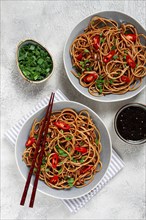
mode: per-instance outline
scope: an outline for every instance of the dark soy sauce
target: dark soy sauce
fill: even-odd
[[[136,141],[146,139],[146,108],[142,107],[134,106],[129,106],[121,111],[117,118],[117,129],[120,135],[126,140],[131,140]]]

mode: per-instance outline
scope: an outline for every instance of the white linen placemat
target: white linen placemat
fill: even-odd
[[[90,201],[90,199],[94,197],[113,177],[124,167],[124,163],[114,150],[112,150],[112,155],[110,165],[105,175],[102,180],[92,191],[85,195],[79,198],[73,199],[68,199],[62,200],[65,205],[67,206],[70,211],[74,213],[78,211],[81,208],[86,205],[86,203]],[[50,97],[47,97],[42,100],[26,115],[20,120],[11,128],[5,133],[5,135],[10,142],[14,145],[15,145],[17,138],[18,135],[21,129],[21,128],[27,119],[33,114],[43,107],[47,106]],[[69,99],[58,89],[55,93],[55,96],[54,101],[58,101],[67,100]]]

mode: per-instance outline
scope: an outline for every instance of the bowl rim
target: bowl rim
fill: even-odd
[[[43,82],[44,82],[51,77],[54,72],[54,61],[52,55],[46,47],[44,46],[39,42],[30,38],[25,38],[27,39],[22,40],[17,44],[16,49],[16,63],[18,70],[20,74],[23,78],[24,79],[29,82],[33,84],[39,84]],[[31,80],[30,80],[24,75],[19,66],[18,56],[19,52],[19,49],[21,45],[24,45],[22,44],[28,41],[31,41],[39,45],[44,49],[45,49],[51,58],[52,60],[53,67],[51,73],[46,77],[42,80],[37,81]]]
[[[129,97],[124,97],[120,99],[121,98],[106,100],[102,100],[101,101],[100,96],[95,96],[89,97],[89,95],[81,91],[76,84],[72,82],[70,75],[68,72],[68,70],[65,59],[66,50],[68,42],[75,28],[81,23],[85,20],[93,16],[99,15],[101,13],[116,13],[120,14],[124,16],[127,16],[137,22],[139,26],[141,26],[145,31],[145,28],[134,18],[129,15],[126,14],[119,11],[98,11],[100,12],[95,12],[91,14],[90,14],[82,19],[73,27],[68,36],[65,43],[63,51],[63,61],[66,73],[68,78],[70,82],[73,86],[78,92],[91,100],[95,100],[94,101],[107,103],[112,102],[118,102],[130,99],[137,95],[143,90],[146,88],[146,82],[141,89],[140,87],[136,90],[134,90],[135,93],[130,95]],[[146,76],[142,79],[146,81]],[[69,51],[68,52],[69,54]]]
[[[145,110],[146,112],[146,105],[145,105],[141,103],[129,103],[124,105],[123,105],[116,113],[114,117],[114,128],[116,132],[116,133],[120,139],[126,143],[134,145],[143,144],[146,142],[146,138],[141,140],[135,140],[137,141],[131,140],[126,140],[126,139],[122,137],[117,128],[117,119],[119,115],[122,111],[128,107],[135,106],[135,107],[139,107]]]
[[[61,197],[53,195],[43,191],[37,187],[37,191],[38,191],[48,196],[59,199],[72,199],[79,198],[87,194],[92,190],[98,186],[106,174],[111,162],[112,154],[112,142],[111,137],[109,131],[107,127],[103,121],[97,113],[87,106],[85,105],[84,104],[69,100],[65,100],[63,101],[54,101],[56,102],[53,102],[57,104],[66,102],[68,103],[72,103],[77,105],[79,104],[85,109],[90,110],[93,114],[97,115],[96,116],[102,123],[107,132],[109,141],[109,157],[109,161],[106,169],[103,175],[99,181],[92,189],[88,190],[84,193],[78,196],[68,197]],[[15,145],[15,158],[16,164],[20,174],[21,174],[22,178],[26,181],[27,177],[25,177],[21,170],[19,166],[18,160],[17,153],[18,144],[17,143],[19,138],[19,134],[18,134]],[[46,105],[44,106],[34,113],[34,114],[46,108],[48,106]],[[33,114],[29,116],[21,128],[22,129],[25,124],[33,115]],[[30,186],[33,187],[32,183],[30,181]]]

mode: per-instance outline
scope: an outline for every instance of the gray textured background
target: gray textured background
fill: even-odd
[[[145,150],[144,146],[131,146],[124,143],[118,139],[113,129],[113,119],[116,112],[123,105],[130,102],[138,102],[145,103],[145,97],[146,91],[129,100],[118,103],[100,103],[92,101],[79,94],[70,83],[66,75],[63,65],[62,55],[65,42],[71,31],[77,23],[85,17],[93,13],[101,11],[112,10],[120,11],[129,15],[136,19],[146,29],[146,1],[113,1],[101,1],[1,1],[1,52],[2,56],[1,77],[1,122],[2,133],[1,164],[2,212],[1,219],[96,219],[146,219],[145,206]],[[114,147],[123,159],[126,165],[122,172],[116,177],[97,195],[82,209],[77,214],[72,215],[60,201],[44,195],[38,192],[36,198],[34,209],[28,209],[27,205],[20,208],[19,203],[24,183],[17,169],[14,156],[14,149],[3,137],[4,132],[15,123],[35,105],[42,98],[49,94],[57,88],[61,89],[69,99],[80,102],[87,105],[99,114],[109,129],[112,139]],[[17,70],[15,61],[16,47],[19,41],[26,38],[32,38],[42,43],[52,54],[55,61],[55,70],[53,76],[45,83],[41,85],[33,85],[23,81]]]

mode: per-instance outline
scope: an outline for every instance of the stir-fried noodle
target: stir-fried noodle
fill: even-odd
[[[44,156],[42,161],[41,170],[39,178],[45,182],[49,186],[58,189],[67,189],[73,187],[82,187],[90,183],[93,179],[95,174],[100,171],[102,167],[102,163],[100,157],[100,153],[102,148],[100,140],[100,133],[93,122],[87,110],[83,110],[78,113],[72,109],[63,109],[62,111],[54,112],[52,113],[46,141]],[[29,138],[26,143],[26,147],[23,155],[23,159],[27,166],[31,166],[34,155],[37,140],[42,123],[43,119],[38,123],[35,119],[29,135]],[[38,156],[35,164],[34,173],[36,173],[39,156]]]
[[[88,88],[89,93],[95,96],[111,94],[123,94],[129,91],[135,90],[141,85],[143,76],[146,76],[146,43],[142,44],[141,41],[146,42],[146,36],[143,34],[138,34],[136,28],[131,24],[122,23],[119,27],[117,22],[112,20],[95,16],[93,17],[88,26],[83,33],[76,37],[72,44],[70,48],[70,52],[72,59],[73,66],[75,67],[75,71],[71,71],[79,80],[80,84],[84,87]]]

